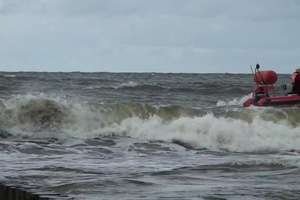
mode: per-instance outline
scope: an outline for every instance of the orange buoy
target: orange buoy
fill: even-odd
[[[257,84],[268,85],[270,85],[275,84],[278,79],[278,77],[276,73],[277,72],[275,72],[271,70],[267,71],[257,71],[255,74],[254,79]]]

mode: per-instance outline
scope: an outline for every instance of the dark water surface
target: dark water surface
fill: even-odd
[[[250,93],[252,88],[252,80],[250,75],[229,74],[206,74],[80,73],[0,73],[0,182],[24,186],[36,191],[57,193],[78,199],[199,199],[210,200],[233,199],[300,199],[300,116],[298,108],[256,108],[244,109],[241,105]],[[281,75],[279,84],[288,81],[288,76]]]

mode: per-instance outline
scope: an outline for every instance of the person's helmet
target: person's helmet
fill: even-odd
[[[295,71],[295,72],[300,73],[300,68],[297,68]]]

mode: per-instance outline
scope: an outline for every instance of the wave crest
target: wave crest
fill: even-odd
[[[47,137],[46,131],[53,131],[52,137],[65,137],[90,138],[109,135],[124,136],[146,140],[160,140],[168,142],[177,141],[178,144],[182,143],[194,148],[204,148],[212,150],[221,150],[237,152],[263,152],[278,151],[299,150],[300,140],[300,120],[298,110],[292,109],[287,110],[279,109],[242,109],[223,111],[217,117],[214,113],[205,114],[198,110],[184,108],[177,106],[153,106],[145,104],[126,104],[104,105],[93,105],[70,102],[63,99],[40,96],[25,96],[5,101],[0,107],[0,130],[3,130],[4,136],[8,137],[17,130],[18,134],[30,136]]]
[[[223,150],[237,152],[260,152],[281,151],[299,149],[300,142],[299,127],[294,127],[288,126],[285,122],[277,123],[270,121],[266,121],[258,117],[257,117],[250,123],[242,120],[222,117],[217,118],[212,114],[208,114],[201,117],[182,117],[169,122],[165,122],[160,118],[156,116],[146,120],[135,117],[126,119],[119,124],[112,125],[101,130],[101,134],[110,134],[123,135],[150,140],[161,140],[171,142],[175,140],[189,144],[196,148],[204,148],[212,150]]]

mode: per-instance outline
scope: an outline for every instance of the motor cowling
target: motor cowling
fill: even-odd
[[[275,71],[270,70],[268,71],[258,71],[255,73],[254,80],[257,84],[266,85],[271,85],[276,83],[278,79],[278,77]]]

